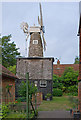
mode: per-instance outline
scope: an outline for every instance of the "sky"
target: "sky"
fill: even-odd
[[[45,27],[45,32],[44,36],[47,44],[46,50],[44,53],[44,57],[52,57],[56,58],[60,59],[61,64],[73,64],[76,56],[79,56],[79,37],[77,36],[79,25],[79,2],[42,2],[41,5],[42,5],[43,23]],[[28,23],[29,27],[35,25],[33,24],[38,25],[39,7],[39,3],[37,2],[3,2],[2,5],[2,36],[11,34],[12,36],[11,42],[12,41],[14,41],[19,49],[20,52],[22,56],[25,56],[25,51],[26,41],[25,43],[26,36],[23,32],[23,31],[20,27],[20,25],[23,21]],[[27,53],[28,55],[28,50],[30,38],[30,36],[27,43]],[[55,62],[56,64],[56,59],[55,60],[54,64]]]

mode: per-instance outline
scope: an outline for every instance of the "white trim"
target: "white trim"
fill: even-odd
[[[40,87],[47,87],[47,81],[45,80],[40,80]]]
[[[38,44],[38,40],[33,40],[33,44],[37,45]]]

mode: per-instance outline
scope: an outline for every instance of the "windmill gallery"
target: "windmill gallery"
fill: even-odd
[[[23,57],[17,58],[17,59],[16,75],[20,79],[16,80],[16,97],[18,96],[17,91],[18,91],[18,87],[17,87],[21,82],[22,80],[26,81],[25,75],[28,71],[29,75],[29,81],[30,83],[34,83],[37,87],[40,92],[42,92],[43,96],[43,98],[44,100],[47,93],[51,93],[52,95],[52,87],[53,71],[53,66],[54,58],[52,57],[44,57],[43,54],[43,47],[45,51],[46,49],[46,43],[44,37],[44,32],[45,34],[43,23],[42,17],[42,13],[41,4],[39,4],[40,6],[40,20],[38,16],[38,20],[39,26],[34,26],[36,25],[29,27],[28,28],[28,24],[23,22],[21,25],[21,27],[23,30],[23,31],[27,36],[26,40],[27,42],[29,35],[30,37],[29,50],[28,57]],[[52,96],[49,98],[52,99]],[[26,50],[27,52],[27,49]]]

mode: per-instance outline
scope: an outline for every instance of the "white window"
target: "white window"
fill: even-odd
[[[45,80],[40,80],[40,87],[46,87],[47,85],[47,81]]]
[[[33,40],[33,44],[38,44],[38,40]]]

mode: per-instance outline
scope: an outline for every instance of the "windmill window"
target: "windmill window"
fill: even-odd
[[[38,44],[38,40],[33,40],[33,44]]]
[[[47,87],[47,81],[45,80],[40,80],[40,87]]]

